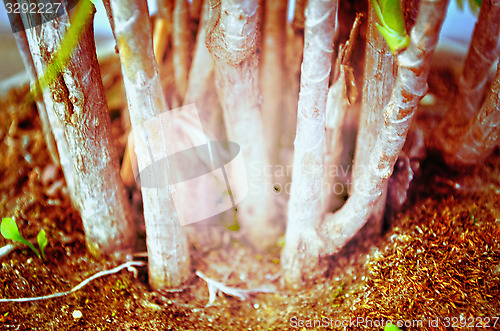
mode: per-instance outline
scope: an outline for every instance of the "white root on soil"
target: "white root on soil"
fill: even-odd
[[[118,46],[128,103],[139,169],[141,172],[149,166],[152,170],[149,177],[141,173],[142,192],[146,230],[146,241],[148,253],[149,282],[154,289],[159,290],[179,286],[190,276],[190,258],[185,234],[182,229],[175,208],[169,183],[170,169],[168,162],[155,162],[166,158],[170,149],[170,143],[168,135],[170,123],[162,123],[162,130],[147,133],[144,125],[146,121],[168,110],[165,103],[158,71],[158,66],[154,56],[152,41],[152,34],[146,2],[129,0],[111,0],[111,9],[113,13],[116,40]]]
[[[81,215],[88,249],[94,255],[112,255],[133,246],[135,235],[134,225],[130,217],[130,207],[125,194],[125,190],[119,174],[118,160],[111,136],[111,125],[95,50],[92,20],[84,29],[71,58],[61,70],[61,74],[42,93],[57,144],[61,163],[73,202],[79,210]],[[66,14],[40,26],[25,30],[38,77],[43,75],[47,66],[60,44],[71,22]]]
[[[222,283],[209,278],[200,271],[196,271],[196,275],[207,283],[209,294],[209,301],[205,307],[209,307],[215,302],[218,292],[235,297],[243,301],[247,300],[251,297],[249,296],[260,293],[275,293],[277,289],[272,285],[267,285],[260,286],[256,288],[250,289],[242,289],[228,286]]]
[[[135,278],[137,275],[137,271],[134,267],[144,266],[146,262],[138,261],[128,261],[112,269],[98,272],[92,276],[79,283],[79,284],[68,291],[60,292],[48,295],[34,297],[18,298],[0,298],[0,302],[4,303],[9,302],[29,302],[42,300],[51,299],[68,295],[75,292],[79,290],[88,284],[92,281],[98,278],[117,273],[126,268],[129,271],[133,273]]]
[[[285,243],[281,261],[284,272],[285,281],[290,284],[301,284],[303,275],[312,276],[318,272],[318,263],[321,241],[316,230],[322,218],[322,183],[324,175],[324,162],[325,116],[328,87],[331,69],[337,5],[337,1],[310,0],[307,5],[306,10],[304,45],[304,53],[301,72],[301,83],[298,108],[296,137],[294,143],[294,154],[291,192],[288,207],[288,216]]]

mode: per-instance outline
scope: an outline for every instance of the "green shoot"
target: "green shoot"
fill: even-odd
[[[33,251],[40,259],[45,258],[44,250],[48,243],[44,229],[40,231],[37,236],[37,240],[41,253],[27,240],[20,234],[19,230],[15,221],[11,218],[3,218],[0,227],[0,231],[2,236],[6,239],[12,240],[19,243],[26,245],[33,250]]]
[[[44,230],[43,229],[38,233],[37,238],[38,246],[39,246],[42,258],[45,259],[45,257],[44,250],[48,243],[48,239],[47,238]]]
[[[401,329],[395,325],[393,324],[386,324],[384,328],[384,331],[401,331]]]
[[[409,46],[410,38],[406,31],[405,23],[399,0],[371,0],[372,5],[380,23],[376,23],[377,28],[386,41],[389,47],[394,54],[397,54],[403,51]]]
[[[477,15],[482,4],[482,0],[467,0],[469,9],[470,9],[473,14]],[[462,12],[464,9],[466,0],[456,0],[457,6]]]

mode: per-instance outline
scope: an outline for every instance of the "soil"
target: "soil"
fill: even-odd
[[[401,208],[387,213],[387,230],[380,236],[369,238],[359,235],[339,254],[324,262],[329,264],[328,274],[300,291],[288,291],[281,286],[279,276],[279,244],[273,252],[256,253],[229,230],[225,240],[213,244],[212,250],[193,248],[193,277],[182,291],[166,293],[152,292],[148,285],[146,267],[137,268],[137,276],[126,270],[94,280],[80,290],[59,298],[23,303],[0,303],[0,319],[3,330],[207,330],[382,329],[387,320],[400,321],[401,330],[440,330],[484,328],[500,330],[500,154],[498,150],[483,163],[475,167],[452,169],[445,166],[436,155],[430,153],[421,161],[410,186],[408,199]],[[24,238],[33,239],[42,228],[46,230],[49,241],[44,261],[22,245],[1,259],[0,280],[0,298],[29,297],[67,291],[95,273],[119,265],[122,261],[96,260],[86,252],[80,216],[72,207],[61,171],[50,163],[35,106],[24,102],[28,87],[12,90],[0,103],[0,217],[14,217]],[[116,84],[119,78],[112,75],[104,78],[117,145],[122,153],[126,139],[120,114],[125,98]],[[209,293],[206,282],[194,274],[200,270],[205,276],[236,289],[249,290],[242,298],[221,294],[208,307]],[[130,193],[139,216],[141,205],[137,189],[131,189]],[[429,122],[429,114],[422,113],[418,121]],[[9,244],[7,240],[0,238],[0,247]]]

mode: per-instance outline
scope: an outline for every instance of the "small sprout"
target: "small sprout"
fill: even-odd
[[[468,0],[469,8],[473,14],[477,15],[482,4],[482,0]],[[466,1],[464,0],[457,0],[456,3],[457,3],[457,7],[462,11],[463,11],[465,6],[464,5]]]
[[[38,246],[39,246],[42,258],[45,259],[45,255],[44,252],[46,245],[47,247],[48,241],[44,230],[43,229],[38,233],[37,238]]]
[[[389,47],[394,54],[397,54],[403,51],[409,46],[410,38],[406,31],[405,23],[399,0],[371,0],[372,5],[380,23],[376,23],[377,28],[386,41]]]
[[[37,240],[41,253],[27,240],[20,234],[19,230],[15,221],[11,218],[3,218],[0,226],[0,230],[1,234],[5,239],[9,239],[22,244],[26,245],[33,250],[37,256],[41,259],[45,257],[44,252],[45,248],[48,243],[44,230],[41,230],[37,236]]]
[[[385,325],[384,330],[385,331],[401,331],[401,329],[395,325],[390,323],[389,323]]]
[[[234,232],[236,232],[240,230],[240,227],[237,221],[234,222],[234,223],[228,226],[227,227],[228,230]]]
[[[285,243],[285,235],[281,235],[278,239],[277,242],[277,246],[280,247],[284,247]]]

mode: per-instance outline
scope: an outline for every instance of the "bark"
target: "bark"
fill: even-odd
[[[88,249],[94,255],[109,255],[133,247],[135,234],[124,187],[119,175],[118,160],[111,136],[110,121],[95,49],[92,20],[89,20],[74,51],[68,62],[61,70],[60,74],[43,93],[52,127],[55,131],[61,123],[65,131],[63,136],[58,132],[54,134],[59,148],[64,145],[63,138],[67,143],[72,170],[65,163],[64,150],[59,150],[66,178],[74,176],[74,184],[68,183],[68,188],[75,199],[81,215]],[[57,19],[26,31],[34,63],[39,77],[40,77],[53,57],[72,21],[66,14]]]
[[[323,212],[328,212],[332,210],[332,202],[334,186],[337,182],[337,178],[331,175],[332,169],[340,165],[342,150],[343,150],[342,141],[342,130],[348,106],[348,100],[346,94],[346,83],[345,70],[341,69],[340,75],[328,91],[326,106],[326,115],[325,126],[326,128],[324,150],[325,148],[324,163],[325,170],[324,174],[322,198],[322,208]]]
[[[262,94],[262,113],[264,128],[264,132],[270,158],[273,164],[277,164],[279,160],[280,140],[282,128],[281,122],[284,115],[283,108],[283,90],[282,82],[284,81],[283,62],[285,47],[285,43],[286,1],[265,0],[264,21],[263,27],[262,54],[260,72],[260,87]]]
[[[142,192],[146,230],[146,241],[148,252],[149,281],[152,288],[159,290],[180,285],[189,277],[190,259],[185,235],[181,228],[172,198],[172,193],[169,187],[169,179],[170,171],[168,162],[154,162],[169,155],[169,142],[167,137],[170,124],[164,123],[162,129],[158,131],[147,133],[144,125],[146,121],[162,113],[167,111],[158,72],[158,66],[154,56],[152,41],[152,34],[146,1],[122,0],[111,0],[111,8],[113,13],[116,39],[119,51],[125,88],[127,95],[137,158],[140,172],[150,165],[152,170],[150,178],[141,173]]]
[[[56,166],[60,166],[60,162],[56,144],[45,106],[44,101],[37,98],[35,101],[42,126],[42,130],[49,153],[53,162]],[[13,34],[21,56],[22,60],[31,82],[36,82],[38,78],[36,72],[29,48],[26,32],[23,30]],[[21,20],[20,16],[17,17]],[[18,23],[22,25],[22,22]],[[65,150],[67,150],[66,146]]]
[[[189,75],[189,79],[185,96],[185,104],[189,104],[199,102],[207,88],[211,77],[214,71],[214,65],[213,60],[206,46],[205,39],[206,41],[206,35],[209,19],[209,7],[208,0],[203,3],[201,20],[199,26],[199,30],[197,36],[194,56]]]
[[[500,0],[484,0],[482,3],[479,16],[474,31],[466,59],[464,64],[463,71],[458,81],[457,92],[443,120],[438,127],[435,137],[438,147],[451,157],[452,155],[456,138],[462,135],[468,123],[476,114],[479,110],[488,76],[489,71],[493,63],[498,57],[498,53],[497,46],[500,35]]]
[[[153,38],[153,46],[157,62],[162,63],[164,58],[171,35],[172,31],[173,19],[173,14],[174,0],[158,0],[157,3],[158,11],[156,20],[154,25]]]
[[[204,5],[203,3],[207,1],[201,0],[191,0],[189,3],[189,7],[190,17],[194,19],[198,20],[202,14],[203,9]]]
[[[192,37],[189,24],[189,8],[187,0],[175,0],[175,3],[173,15],[173,28],[172,32],[173,50],[174,72],[177,91],[180,99],[185,95],[187,87],[187,83],[189,68],[191,61],[191,43]]]
[[[256,247],[264,248],[274,244],[280,231],[278,222],[274,221],[275,213],[275,205],[271,177],[266,175],[264,170],[269,164],[264,141],[262,119],[260,113],[260,93],[258,87],[258,58],[256,52],[259,35],[258,27],[259,23],[258,10],[258,1],[229,0],[219,1],[215,0],[210,2],[211,14],[210,25],[207,35],[207,46],[215,61],[216,69],[216,84],[223,111],[228,139],[240,145],[241,151],[245,164],[245,169],[233,169],[232,176],[240,180],[239,189],[248,185],[248,193],[245,199],[237,207],[238,211],[237,216],[242,230]]]
[[[215,68],[214,61],[206,46],[206,37],[210,14],[209,11],[209,2],[208,0],[203,3],[202,13],[197,36],[195,50],[189,76],[188,85],[184,101],[185,105],[195,103],[197,108],[205,130],[209,135],[211,139],[218,140],[225,140],[225,132],[222,111],[215,103],[211,102],[211,94],[216,95],[214,84],[214,76]]]
[[[407,50],[400,54],[397,59],[398,71],[390,101],[384,109],[384,121],[380,128],[380,132],[372,150],[369,154],[369,162],[360,176],[359,182],[344,206],[335,214],[327,214],[318,231],[325,244],[321,250],[320,256],[331,255],[339,251],[359,230],[367,221],[371,211],[375,207],[383,192],[388,180],[391,175],[398,156],[404,144],[408,130],[419,102],[426,92],[427,88],[427,79],[430,67],[430,59],[438,40],[440,31],[446,12],[448,1],[440,1],[422,0],[416,24],[412,31],[410,44]]]
[[[333,199],[337,190],[338,178],[336,175],[335,167],[342,167],[342,161],[343,146],[342,137],[342,130],[344,126],[347,111],[350,105],[356,101],[357,95],[357,91],[355,87],[353,70],[349,65],[350,59],[361,22],[361,15],[358,15],[354,22],[348,39],[345,44],[340,46],[337,58],[335,62],[335,71],[332,77],[333,83],[329,90],[327,98],[325,119],[326,137],[324,146],[325,152],[324,161],[325,167],[323,197],[323,212],[329,212],[334,208],[338,208],[342,199],[337,199],[333,204]]]
[[[288,216],[285,245],[282,256],[282,264],[285,281],[291,284],[297,284],[301,282],[301,276],[315,273],[315,269],[318,265],[319,251],[321,242],[315,229],[320,223],[322,216],[322,182],[324,174],[323,158],[325,153],[323,147],[325,136],[325,116],[326,102],[331,69],[337,7],[337,1],[310,0],[307,5],[306,10],[304,45],[304,55],[301,72],[301,83],[298,107],[297,124],[297,131],[294,146],[293,170],[291,192],[288,207]]]
[[[291,165],[293,161],[293,142],[295,137],[295,133],[297,125],[297,112],[300,84],[300,70],[302,59],[304,45],[303,34],[303,27],[298,27],[297,24],[287,22],[286,31],[285,74],[286,83],[284,87],[285,101],[283,109],[284,114],[282,119],[283,123],[281,128],[280,147],[281,145],[279,163],[285,166]],[[279,182],[288,183],[291,178],[291,174],[286,173],[286,178],[278,179]],[[285,196],[289,193],[285,190]]]
[[[497,68],[496,77],[490,88],[488,95],[478,114],[471,120],[460,135],[447,145],[447,152],[444,159],[450,164],[470,165],[477,164],[484,160],[494,149],[500,142],[500,62]]]
[[[376,23],[377,19],[371,2],[369,2],[368,24],[366,38],[366,53],[365,58],[363,94],[358,133],[356,141],[355,154],[353,166],[352,184],[349,190],[352,194],[352,188],[357,186],[363,173],[367,171],[369,160],[370,151],[372,151],[384,120],[382,110],[390,100],[396,73],[396,66],[393,55],[384,39],[376,28]],[[382,228],[387,192],[387,186],[385,185],[376,206],[371,212],[370,218],[371,232],[379,233]]]

